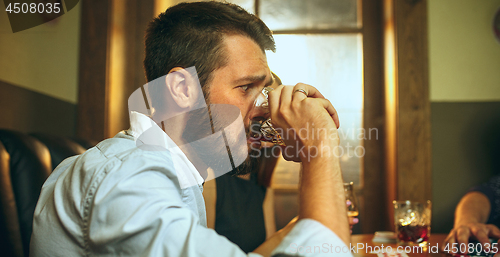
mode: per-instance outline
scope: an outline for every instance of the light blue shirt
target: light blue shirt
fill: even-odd
[[[206,226],[206,215],[201,184],[185,188],[180,185],[176,169],[182,168],[185,176],[191,176],[195,181],[199,180],[199,174],[181,151],[154,151],[146,150],[136,144],[137,136],[150,126],[146,116],[134,112],[131,118],[131,130],[117,134],[114,138],[105,140],[81,155],[68,158],[57,167],[44,184],[35,210],[30,252],[30,256],[210,256],[247,256],[239,247]],[[320,223],[309,219],[301,219],[274,252],[312,256],[336,256],[340,254],[353,256],[349,253],[333,253],[331,249],[348,249],[345,245],[335,234]],[[248,256],[261,256],[251,252]],[[312,254],[306,253],[309,248]]]

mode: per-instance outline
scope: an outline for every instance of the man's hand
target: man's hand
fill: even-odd
[[[353,225],[354,225],[358,223],[359,223],[359,219],[354,217],[348,217],[350,228],[350,232],[352,235],[352,231]]]
[[[299,215],[301,219],[312,219],[321,223],[339,236],[347,246],[350,242],[349,226],[346,208],[346,200],[343,187],[343,182],[339,159],[339,140],[338,133],[339,121],[337,113],[332,104],[321,95],[318,90],[311,86],[299,83],[295,86],[280,86],[268,94],[271,118],[277,130],[281,129],[282,135],[286,145],[291,148],[292,155],[285,149],[282,155],[288,160],[299,157],[303,166],[299,195],[300,203]]]
[[[448,249],[451,249],[451,247],[455,242],[459,246],[462,244],[468,245],[469,241],[469,238],[474,238],[478,240],[483,246],[483,250],[487,245],[485,244],[490,244],[489,237],[500,238],[500,232],[499,228],[494,225],[490,224],[474,223],[467,224],[461,225],[451,230],[451,231],[443,243],[442,250],[449,244]]]
[[[490,244],[489,237],[500,238],[500,232],[499,228],[491,224],[485,224],[490,214],[491,205],[488,198],[480,192],[468,192],[461,200],[457,206],[455,213],[455,223],[453,228],[443,243],[441,248],[444,252],[445,249],[451,250],[454,243],[459,246],[462,244],[468,245],[470,238],[477,239],[483,246],[483,250],[487,245],[485,244]],[[500,257],[499,253],[497,257]]]
[[[321,154],[322,146],[331,151],[339,142],[337,131],[339,124],[338,114],[330,102],[315,88],[306,84],[300,83],[294,86],[279,86],[269,94],[269,101],[271,116],[273,123],[281,134],[287,146],[282,149],[284,158],[288,160],[297,161],[300,159],[302,162],[307,161],[309,156]]]
[[[355,224],[359,223],[359,219],[356,217],[350,217],[349,215],[348,219],[350,227],[350,232],[352,235],[352,229]],[[349,202],[348,200],[346,204],[347,206],[348,208],[351,204],[350,200]]]

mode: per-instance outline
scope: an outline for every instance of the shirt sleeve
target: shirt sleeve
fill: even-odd
[[[129,166],[118,168],[118,172],[110,171],[96,193],[90,217],[89,233],[83,236],[88,237],[89,253],[93,256],[134,256],[138,255],[147,256],[222,257],[261,256],[254,253],[245,254],[241,249],[226,238],[200,224],[199,216],[183,202],[185,191],[181,190],[173,174],[159,165],[155,167],[150,166],[153,161],[143,162],[137,160],[132,163],[122,163]],[[274,252],[303,256],[331,256],[331,250],[340,249],[346,251],[345,256],[351,256],[347,247],[333,232],[318,222],[306,219],[298,222]],[[134,171],[127,175],[123,172],[146,166],[141,172]],[[316,247],[310,252],[303,250],[306,246]],[[313,252],[318,247],[325,248],[320,252]],[[326,247],[330,252],[326,253]]]
[[[490,215],[487,222],[489,224],[494,224],[498,226],[500,225],[500,176],[495,176],[487,182],[475,187],[471,188],[468,192],[474,191],[483,193],[489,200],[491,207]]]
[[[198,215],[183,202],[183,193],[174,177],[168,175],[169,171],[158,166],[152,170],[144,170],[140,172],[131,172],[129,176],[123,176],[124,168],[117,170],[122,173],[114,177],[112,171],[105,177],[110,183],[103,182],[96,194],[90,217],[90,225],[88,235],[89,255],[94,256],[183,256],[187,257],[224,256],[247,256],[238,246],[232,243],[224,237],[218,235],[215,231],[200,224]],[[116,178],[120,178],[118,184]]]
[[[349,247],[332,231],[319,222],[311,219],[301,219],[283,240],[279,246],[273,251],[272,256],[280,253],[293,256],[338,256],[353,257]]]

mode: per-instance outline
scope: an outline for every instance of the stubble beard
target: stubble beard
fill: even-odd
[[[259,156],[261,155],[257,152],[261,149],[256,149],[252,147],[247,143],[248,151],[248,155],[244,162],[228,173],[234,176],[243,175],[248,174],[252,172],[257,172],[260,165],[260,159],[256,157],[251,157],[254,156]],[[246,134],[247,140],[249,136],[249,135],[248,131]]]
[[[248,154],[245,160],[239,165],[227,173],[233,176],[236,176],[248,174],[252,172],[257,172],[260,164],[260,158],[256,158],[255,156],[260,156],[258,148],[251,147],[248,141],[250,134],[250,124],[245,124],[245,134]],[[206,162],[207,167],[221,167],[221,161],[228,157],[228,151],[227,147],[223,147],[213,148],[219,143],[207,141],[205,145],[200,147],[206,149],[207,156],[199,156]],[[218,119],[210,119],[209,117],[212,117],[212,110],[208,109],[209,118],[202,112],[192,114],[187,122],[190,132],[185,134],[191,134],[195,133],[204,134],[202,137],[208,136],[207,130],[195,132],[197,128],[204,127],[199,125],[202,122],[211,122]],[[220,128],[222,124],[210,124],[215,128]],[[207,98],[207,106],[210,106],[210,102]],[[205,151],[201,151],[201,155],[206,152]]]

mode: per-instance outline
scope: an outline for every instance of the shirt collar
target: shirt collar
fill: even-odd
[[[200,174],[184,153],[166,133],[149,117],[141,113],[134,111],[130,111],[130,119],[131,127],[126,133],[134,137],[137,145],[144,145],[151,146],[151,150],[160,150],[169,151],[172,157],[172,160],[181,188],[184,188],[196,185],[201,185],[204,181]]]

